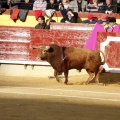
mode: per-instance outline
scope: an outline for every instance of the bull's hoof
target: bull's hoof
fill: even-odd
[[[95,84],[100,84],[99,81],[100,80],[95,80]]]
[[[65,82],[63,83],[66,85],[69,83]]]
[[[62,81],[61,80],[57,80],[57,82],[62,83]]]
[[[88,85],[89,83],[87,80],[85,83],[84,81],[84,85]]]
[[[60,82],[60,80],[57,80],[57,82]]]

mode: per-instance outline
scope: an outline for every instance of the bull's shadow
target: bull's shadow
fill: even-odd
[[[72,80],[70,83],[70,81],[66,84],[69,85],[85,85],[86,80],[85,82],[85,80],[75,82],[75,79],[73,83]],[[57,77],[60,79],[60,83],[63,83],[65,78],[64,75],[62,75],[62,74]],[[48,76],[49,80],[53,80],[52,79],[56,81],[57,83],[55,76]],[[95,84],[95,79],[94,79],[92,80],[91,80],[89,84]],[[78,79],[81,79],[81,77],[78,77]],[[74,79],[73,77],[72,79]],[[69,78],[70,78],[70,77],[69,76]]]
[[[92,79],[88,85],[93,85],[97,84],[98,85],[102,85],[107,86],[105,85],[115,84],[120,85],[120,78],[119,80],[120,76],[120,73],[102,73],[100,76],[100,83],[99,84],[95,83],[95,78]],[[77,81],[76,83],[74,79],[74,82],[68,82],[67,85],[86,85],[85,82],[86,81]],[[59,79],[62,81],[60,82],[64,81],[65,77],[63,75],[59,75]],[[55,77],[53,76],[48,76],[49,80],[53,79],[57,82]]]
[[[49,80],[52,79],[56,79],[55,76],[48,76]],[[61,75],[58,76],[59,79],[63,79],[64,78],[65,80],[65,77]]]
[[[103,83],[105,85],[113,84],[117,84],[120,85],[120,73],[102,73],[100,76],[100,83]]]

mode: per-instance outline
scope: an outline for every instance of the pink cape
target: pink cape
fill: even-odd
[[[106,32],[106,30],[104,28],[101,24],[97,23],[96,24],[88,39],[84,47],[86,49],[96,50],[97,49],[96,46],[97,36],[97,32]],[[120,32],[120,24],[116,25],[113,29],[109,31],[109,29],[107,32]]]
[[[88,39],[84,47],[86,49],[96,50],[96,44],[97,36],[97,32],[106,32],[104,28],[101,24],[97,23],[96,24]]]
[[[116,32],[120,33],[120,24],[116,25],[113,29],[112,32]],[[109,32],[109,31],[108,30],[108,32]]]

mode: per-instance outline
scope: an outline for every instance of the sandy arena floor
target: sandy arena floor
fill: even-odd
[[[110,84],[106,86],[101,85],[103,84],[97,85],[93,84],[87,85],[81,85],[81,84],[87,77],[87,75],[83,75],[79,76],[75,76],[69,77],[69,83],[68,85],[64,85],[64,79],[61,79],[63,83],[58,83],[54,78],[52,79],[48,79],[48,77],[40,78],[15,77],[5,76],[0,76],[0,120],[119,120],[120,118],[120,85],[116,84]]]

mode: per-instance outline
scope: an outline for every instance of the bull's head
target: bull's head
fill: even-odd
[[[34,46],[32,48],[34,49],[38,49],[39,52],[38,53],[37,60],[47,60],[48,54],[49,52],[53,52],[53,48],[52,48],[49,46]]]

